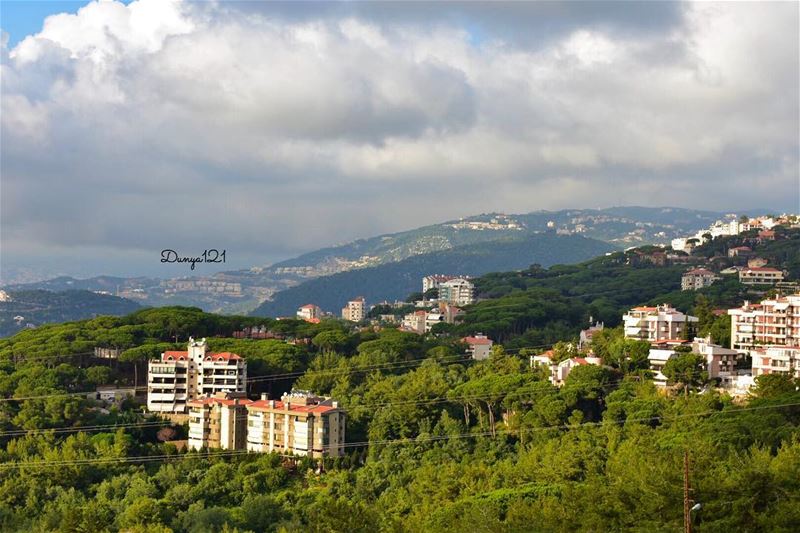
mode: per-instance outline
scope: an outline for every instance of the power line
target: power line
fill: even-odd
[[[444,441],[454,439],[485,437],[513,434],[531,433],[561,429],[568,431],[578,430],[582,428],[631,422],[673,421],[716,414],[725,415],[745,412],[796,406],[800,406],[800,402],[778,404],[745,408],[738,408],[720,411],[709,410],[700,412],[679,414],[670,417],[660,416],[633,418],[618,421],[612,420],[574,424],[564,424],[514,430],[502,430],[465,433],[453,435],[419,435],[415,437],[366,441],[341,444],[346,448],[388,444],[410,444],[435,441]],[[51,461],[0,463],[0,470],[16,468],[59,466],[75,466],[95,464],[122,462],[137,463],[155,461],[164,461],[174,459],[191,459],[195,458],[204,459],[190,454],[181,455],[177,454],[173,455],[162,454],[153,456],[132,456],[121,458],[90,458],[74,460]],[[249,450],[229,450],[215,453],[204,458],[224,457],[251,454]]]

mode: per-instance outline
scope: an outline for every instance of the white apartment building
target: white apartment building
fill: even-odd
[[[697,268],[687,271],[682,275],[681,284],[681,291],[697,290],[711,285],[720,278],[713,272],[704,268]]]
[[[727,311],[731,318],[731,348],[743,351],[751,350],[759,346],[769,345],[784,346],[800,346],[800,293],[792,295],[765,300],[758,304],[753,304],[746,302],[741,308],[731,309]]]
[[[424,293],[432,289],[438,289],[440,286],[440,284],[457,278],[457,276],[445,275],[431,275],[425,276],[422,280],[422,292]]]
[[[474,284],[465,278],[457,278],[444,282],[439,285],[439,301],[446,302],[458,306],[471,305],[474,301]]]
[[[698,322],[698,318],[680,312],[667,304],[663,304],[656,307],[635,307],[623,316],[625,337],[647,341],[653,343],[660,341],[666,341],[684,339],[690,334],[694,324]]]
[[[467,351],[474,360],[481,360],[488,359],[491,354],[491,349],[493,345],[493,341],[484,335],[480,334],[477,335],[463,338],[460,340],[468,345],[468,349]]]
[[[366,302],[363,297],[358,297],[346,303],[348,304],[342,309],[342,319],[355,322],[362,322],[366,317],[367,313]]]
[[[768,267],[748,267],[743,269],[739,270],[739,279],[740,283],[748,285],[774,285],[775,283],[783,281],[783,272],[780,270]]]
[[[754,378],[761,375],[777,373],[788,374],[796,378],[800,378],[800,346],[770,346],[766,347],[760,347],[751,351],[752,359],[752,375]]]
[[[217,448],[233,450],[246,450],[247,428],[247,405],[253,402],[246,399],[244,393],[219,393],[211,397],[202,397],[187,402],[189,409],[189,419],[188,448],[195,450]]]
[[[255,401],[247,405],[248,416],[247,429],[247,449],[256,452],[277,452],[315,457],[330,456],[336,457],[344,455],[345,433],[345,412],[338,408],[338,403],[330,398],[324,398],[305,391],[293,391],[282,396],[281,401],[270,400],[264,395],[261,400]]]
[[[187,402],[203,395],[212,396],[221,392],[246,392],[247,370],[246,361],[236,354],[230,353],[209,353],[205,337],[199,341],[190,338],[187,351],[167,351],[161,354],[161,358],[148,362],[148,384],[147,407],[150,412],[173,413],[185,413],[187,409]]]
[[[318,322],[322,316],[322,312],[321,308],[313,304],[307,304],[300,307],[296,313],[297,318],[309,322]]]

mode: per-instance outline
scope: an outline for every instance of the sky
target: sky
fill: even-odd
[[[729,212],[763,206],[775,211],[800,211],[798,50],[799,6],[796,2],[727,3],[613,2],[457,3],[176,2],[139,0],[128,2],[1,2],[0,23],[3,29],[0,92],[0,276],[5,279],[22,271],[50,274],[184,275],[185,268],[159,264],[160,251],[169,248],[191,256],[210,248],[227,249],[228,269],[262,265],[316,248],[478,213],[631,205],[688,207]]]

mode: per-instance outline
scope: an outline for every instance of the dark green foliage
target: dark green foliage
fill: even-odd
[[[85,290],[70,290],[59,292],[44,290],[24,290],[22,291],[8,291],[12,300],[0,302],[0,337],[9,336],[25,328],[28,323],[38,327],[43,324],[90,318],[99,315],[124,315],[141,307],[136,302],[106,294],[100,294]],[[23,321],[14,319],[18,316],[24,317]]]

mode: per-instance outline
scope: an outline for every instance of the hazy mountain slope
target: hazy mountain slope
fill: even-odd
[[[257,316],[282,316],[293,315],[299,306],[308,303],[315,303],[325,310],[337,313],[348,299],[357,296],[364,296],[370,304],[379,301],[401,299],[412,293],[421,289],[421,277],[434,273],[447,273],[469,275],[478,275],[494,271],[506,271],[526,268],[535,262],[545,266],[561,263],[576,263],[609,251],[614,248],[606,243],[578,236],[563,236],[546,233],[462,246],[451,249],[408,258],[398,262],[336,274],[311,280],[277,293],[272,301],[265,302],[252,313]]]
[[[51,290],[81,289],[109,292],[151,306],[182,305],[196,306],[208,311],[228,313],[246,313],[278,292],[315,278],[387,264],[430,253],[444,251],[463,246],[556,231],[560,235],[578,235],[611,243],[620,248],[656,243],[668,243],[674,237],[689,235],[721,218],[724,214],[678,208],[615,207],[604,209],[572,209],[556,211],[540,211],[517,215],[483,214],[395,233],[382,235],[316,250],[269,266],[261,266],[203,276],[189,276],[164,280],[155,278],[122,278],[99,276],[84,280],[63,277],[41,282],[6,287],[10,290],[46,289]]]

